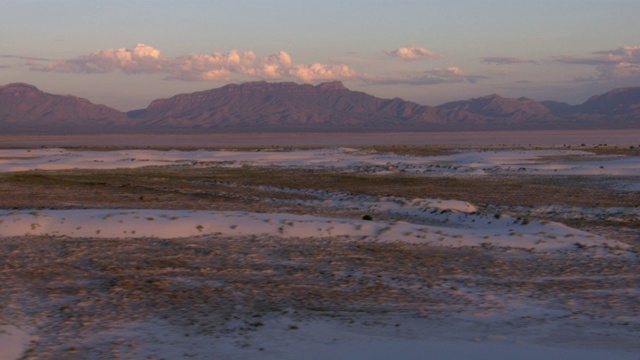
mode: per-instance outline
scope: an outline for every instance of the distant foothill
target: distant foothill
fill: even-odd
[[[85,99],[69,95],[46,94],[30,84],[16,83],[0,86],[0,130],[7,132],[71,132],[76,133],[102,131],[115,132],[143,131],[152,132],[287,131],[445,131],[557,129],[639,128],[640,124],[640,87],[614,89],[606,93],[592,97],[582,104],[576,105],[552,101],[537,101],[526,98],[505,98],[496,94],[432,106],[426,106],[398,98],[382,99],[362,92],[349,90],[340,82],[332,82],[315,85],[286,82],[275,83],[261,82],[251,82],[242,84],[231,84],[218,88],[154,100],[147,108],[124,113],[104,105],[96,105]]]

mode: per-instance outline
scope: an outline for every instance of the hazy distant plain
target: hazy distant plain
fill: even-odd
[[[608,130],[558,130],[522,131],[451,132],[356,132],[262,133],[171,134],[119,134],[67,135],[45,134],[11,135],[0,135],[0,146],[5,148],[12,147],[33,147],[37,146],[56,147],[160,147],[196,148],[246,146],[359,146],[382,145],[477,145],[481,146],[498,145],[511,145],[558,146],[567,145],[578,146],[584,144],[591,146],[605,144],[613,146],[633,146],[640,147],[640,128]]]

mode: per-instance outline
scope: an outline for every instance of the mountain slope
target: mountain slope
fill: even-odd
[[[368,94],[347,89],[339,82],[324,83],[316,86],[306,84],[253,82],[239,85],[234,84],[215,89],[188,94],[182,94],[166,99],[154,100],[147,109],[129,114],[148,126],[181,126],[204,128],[235,128],[249,125],[253,127],[264,128],[284,127],[291,128],[385,128],[410,125],[423,125],[429,122],[443,122],[444,120],[437,115],[435,109],[399,99],[381,99]]]
[[[563,111],[557,110],[558,115],[563,117],[567,122],[571,122],[575,124],[587,124],[592,127],[603,128],[635,128],[640,127],[640,87],[634,87],[632,88],[621,88],[613,89],[603,94],[593,96],[583,103],[572,107],[564,107]]]
[[[528,99],[506,99],[496,95],[445,104],[437,107],[425,106],[398,98],[383,99],[361,92],[349,90],[339,82],[326,83],[315,86],[306,84],[253,82],[239,85],[228,85],[221,88],[188,94],[182,94],[166,99],[154,100],[147,109],[128,113],[147,126],[172,127],[193,127],[205,129],[232,129],[250,125],[253,129],[270,128],[341,129],[391,129],[448,130],[493,129],[508,125],[512,127],[533,127],[551,123],[558,120],[547,107],[538,102]]]
[[[570,128],[640,128],[640,87],[615,89],[593,97],[582,104],[573,106],[565,103],[550,101],[540,102],[526,98],[511,99],[493,95],[446,103],[438,106],[425,106],[398,98],[383,99],[362,92],[348,90],[340,81],[314,85],[285,82],[281,83],[251,82],[242,84],[232,84],[218,88],[155,100],[145,109],[133,111],[125,114],[103,105],[96,105],[85,99],[67,95],[56,95],[45,93],[30,85],[18,83],[0,86],[0,130],[30,132],[36,131],[81,132],[104,131],[118,132],[135,131],[155,132],[246,131],[352,131],[385,130],[413,131],[444,130],[450,131],[463,130],[551,129]]]
[[[472,122],[476,124],[485,126],[494,125],[502,126],[506,125],[533,126],[540,126],[544,124],[552,124],[560,120],[551,110],[539,102],[524,97],[516,99],[504,98],[496,94],[492,95],[460,101],[446,103],[438,106],[439,112],[451,120]]]
[[[454,109],[467,111],[481,115],[495,117],[510,117],[516,114],[533,115],[550,113],[548,109],[538,102],[526,98],[512,99],[504,98],[496,94],[492,95],[466,100],[447,103],[437,106],[442,109]]]
[[[595,114],[607,116],[640,116],[640,87],[632,88],[620,88],[611,90],[604,94],[593,96],[584,103],[576,107],[577,112],[582,113]]]
[[[0,127],[5,128],[35,128],[43,130],[54,128],[66,127],[70,128],[102,126],[122,126],[127,124],[127,116],[119,111],[103,105],[96,105],[85,99],[69,95],[55,95],[46,93],[31,85],[20,83],[14,83],[0,87]]]

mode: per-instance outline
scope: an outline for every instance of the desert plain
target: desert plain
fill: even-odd
[[[395,359],[469,358],[480,359],[638,359],[640,347],[640,143],[591,141],[495,143],[451,141],[365,144],[302,144],[251,137],[247,142],[191,144],[139,140],[140,146],[115,142],[77,143],[15,139],[2,143],[0,159],[0,359]]]

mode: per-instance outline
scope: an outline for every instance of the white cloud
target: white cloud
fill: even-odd
[[[407,73],[403,75],[371,76],[360,73],[345,63],[327,64],[316,62],[308,64],[296,64],[289,53],[283,50],[262,57],[251,51],[242,51],[235,49],[228,52],[194,53],[173,57],[164,57],[159,49],[143,44],[138,44],[132,49],[125,48],[98,50],[80,57],[37,65],[31,64],[31,70],[67,73],[105,73],[122,72],[126,74],[161,74],[167,79],[187,81],[243,81],[247,78],[254,78],[262,80],[279,80],[286,79],[309,83],[342,80],[356,80],[372,84],[399,84],[422,85],[463,82],[474,83],[485,76],[469,75],[457,67],[439,68],[418,72]],[[406,60],[441,56],[426,49],[410,46],[388,53]]]
[[[71,73],[108,73],[118,71],[128,74],[156,73],[163,74],[169,79],[192,81],[196,80],[213,81],[231,81],[236,75],[268,80],[287,78],[294,78],[306,82],[311,82],[323,80],[343,80],[355,77],[355,71],[345,64],[330,65],[318,63],[308,64],[294,64],[290,55],[283,50],[267,56],[258,56],[252,51],[242,52],[236,49],[227,53],[215,52],[208,54],[202,54],[194,53],[172,58],[163,57],[159,49],[143,44],[139,44],[132,49],[123,48],[115,49],[98,50],[88,55],[81,56],[77,58],[58,61],[39,66],[31,64],[31,70],[52,72]]]
[[[177,58],[173,61],[171,66],[167,70],[172,78],[183,80],[230,80],[232,74],[238,74],[245,75],[262,79],[280,79],[292,65],[291,56],[287,53],[282,51],[269,56],[257,57],[253,51],[241,52],[235,49],[226,54],[218,52],[211,54],[191,54]]]
[[[603,56],[605,58],[609,61],[614,62],[629,62],[640,63],[640,46],[623,46],[619,48],[612,50],[594,52],[594,54]]]
[[[343,64],[339,65],[326,65],[318,63],[316,63],[309,65],[296,65],[289,70],[289,75],[293,76],[302,81],[307,82],[337,80],[354,78],[356,75],[355,71],[348,66]]]
[[[97,50],[90,54],[75,59],[59,61],[54,63],[50,63],[43,67],[33,67],[37,70],[70,73],[107,73],[118,69],[126,73],[147,73],[162,72],[165,65],[166,60],[160,56],[160,51],[150,46],[143,44],[137,44],[135,48],[131,49],[123,48],[115,49]]]
[[[599,75],[593,78],[587,78],[575,79],[581,81],[614,81],[618,80],[635,81],[640,80],[640,46],[623,46],[616,49],[593,52],[594,56],[581,58],[565,57],[556,60],[565,64],[572,64],[593,66]]]
[[[618,79],[623,78],[640,77],[640,64],[636,63],[620,62],[611,67],[607,67],[603,66],[597,68],[605,78],[616,78]]]
[[[462,78],[466,77],[466,74],[460,68],[456,67],[449,67],[445,69],[439,68],[424,72],[426,73],[435,76],[441,77],[458,78]]]
[[[419,47],[413,45],[409,45],[409,46],[396,49],[392,51],[385,51],[386,54],[393,57],[397,57],[401,59],[406,61],[410,61],[423,60],[429,58],[443,58],[443,56],[439,54],[433,52],[427,49]]]

